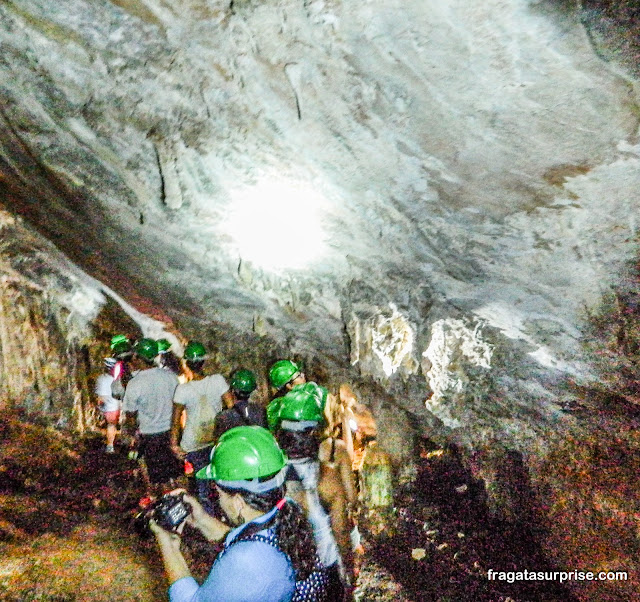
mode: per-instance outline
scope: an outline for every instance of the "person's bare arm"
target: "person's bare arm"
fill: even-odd
[[[349,507],[353,509],[357,500],[357,492],[354,478],[351,459],[344,443],[341,439],[329,438],[321,442],[319,457],[321,463],[325,464],[330,463],[333,469],[338,472],[343,486]],[[331,453],[333,445],[333,462],[331,462]]]
[[[350,462],[352,462],[354,454],[353,436],[351,428],[351,420],[355,420],[354,414],[351,408],[343,405],[342,412],[342,437],[345,444],[346,450],[349,456]]]
[[[230,529],[228,525],[209,515],[204,509],[198,500],[181,489],[170,492],[174,494],[182,494],[184,502],[190,506],[190,513],[185,522],[179,528],[177,533],[172,533],[158,526],[154,520],[150,520],[150,527],[158,542],[169,584],[170,585],[182,578],[192,576],[185,559],[180,550],[182,532],[184,528],[184,524],[188,524],[197,529],[210,541],[215,542],[221,541]]]
[[[174,402],[173,405],[172,417],[170,431],[170,439],[172,450],[177,454],[181,453],[179,446],[181,431],[181,418],[184,410],[184,406]]]
[[[181,538],[178,534],[172,533],[161,528],[152,520],[150,523],[150,527],[157,539],[162,557],[169,585],[184,577],[192,576],[183,555],[180,550]]]
[[[346,496],[350,511],[354,509],[357,499],[357,494],[353,472],[351,458],[346,447],[342,444],[337,444],[336,449],[335,458]]]
[[[130,412],[126,411],[124,421],[123,423],[122,434],[124,437],[135,438],[136,431],[137,427],[137,412]]]
[[[230,527],[218,519],[208,514],[204,509],[197,499],[190,495],[184,493],[183,500],[191,506],[191,512],[186,522],[201,532],[207,540],[214,542],[218,542],[222,540],[229,531]]]
[[[223,409],[228,409],[232,408],[235,402],[235,398],[233,394],[230,390],[229,390],[224,393],[223,393],[221,397],[223,404]]]
[[[301,482],[297,481],[286,481],[285,485],[286,489],[286,496],[294,500],[303,510],[306,516],[308,513],[308,505],[306,496],[303,488]]]

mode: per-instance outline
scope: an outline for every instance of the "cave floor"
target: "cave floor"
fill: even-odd
[[[396,492],[394,508],[388,511],[369,511],[362,521],[366,547],[357,595],[358,600],[414,602],[513,602],[558,601],[571,602],[576,600],[567,589],[553,582],[529,581],[511,583],[487,580],[487,569],[507,572],[552,570],[536,543],[537,535],[529,525],[523,528],[495,519],[488,510],[484,488],[454,457],[444,454],[431,460],[423,460],[415,480]]]
[[[22,602],[34,600],[57,601],[148,601],[166,598],[166,586],[161,562],[153,540],[139,537],[131,526],[139,498],[143,495],[135,464],[127,459],[123,449],[112,455],[104,454],[102,434],[95,432],[75,441],[44,427],[19,428],[19,424],[0,420],[0,588],[0,600]],[[572,600],[567,591],[547,582],[514,583],[487,581],[486,570],[542,570],[546,567],[533,542],[532,534],[515,530],[490,519],[480,492],[460,467],[440,458],[437,462],[424,461],[415,481],[397,492],[394,509],[369,511],[360,521],[363,544],[356,600],[408,602],[433,601],[515,602]],[[210,545],[198,537],[185,537],[184,553],[196,579],[204,579],[216,552]]]

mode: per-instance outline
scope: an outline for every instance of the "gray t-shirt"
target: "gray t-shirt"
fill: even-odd
[[[138,412],[138,422],[140,433],[145,434],[151,434],[169,431],[172,417],[172,403],[175,390],[179,383],[177,376],[172,372],[157,367],[143,370],[136,374],[127,385],[123,401],[123,411],[128,412]]]
[[[175,392],[174,400],[176,404],[184,405],[186,410],[186,422],[180,445],[185,452],[191,452],[208,446],[213,442],[214,436],[215,417],[222,409],[222,395],[230,389],[223,376],[217,374],[179,385]]]

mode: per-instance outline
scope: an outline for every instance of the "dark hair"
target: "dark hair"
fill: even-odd
[[[178,375],[178,376],[182,374],[182,367],[180,359],[171,351],[167,351],[161,355],[160,361],[162,366],[167,369]]]
[[[271,523],[256,525],[254,529],[250,527],[240,535],[240,540],[274,524],[280,550],[290,558],[296,577],[296,581],[305,580],[316,568],[316,546],[314,538],[313,529],[304,512],[294,501],[287,499],[285,504],[276,513]],[[254,493],[241,489],[231,489],[216,483],[218,487],[230,495],[239,494],[249,506],[265,513],[271,510],[285,495],[284,486],[279,487],[264,493]],[[268,480],[275,475],[271,475],[260,479],[260,481]]]
[[[144,365],[150,367],[155,365],[155,358],[150,359],[136,353],[133,358],[136,359]]]
[[[186,360],[187,367],[193,372],[197,374],[201,374],[205,361],[206,360]]]
[[[232,392],[238,401],[248,401],[251,395],[251,392],[241,391],[234,388],[231,388]]]
[[[286,383],[279,389],[273,394],[273,399],[276,399],[282,397],[288,393],[290,389],[287,389],[287,385],[290,381]]]
[[[278,430],[276,437],[278,443],[282,450],[286,452],[287,456],[294,459],[305,458],[310,458],[317,459],[320,445],[320,436],[317,427],[310,427],[302,431],[290,431],[283,429]]]

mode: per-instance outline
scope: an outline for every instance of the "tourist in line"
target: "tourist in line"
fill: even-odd
[[[181,534],[165,531],[152,521],[151,527],[158,541],[170,585],[169,596],[171,602],[213,601],[236,602],[329,602],[326,590],[327,577],[316,555],[312,529],[299,506],[284,496],[286,458],[269,431],[257,426],[239,426],[224,433],[214,449],[210,464],[197,473],[198,479],[211,479],[217,487],[221,507],[229,524],[224,523],[208,514],[195,498],[185,495],[184,499],[191,507],[191,513],[186,522],[201,532],[208,540],[215,542],[225,538],[224,547],[217,557],[207,578],[200,587],[192,576],[180,550]]]

